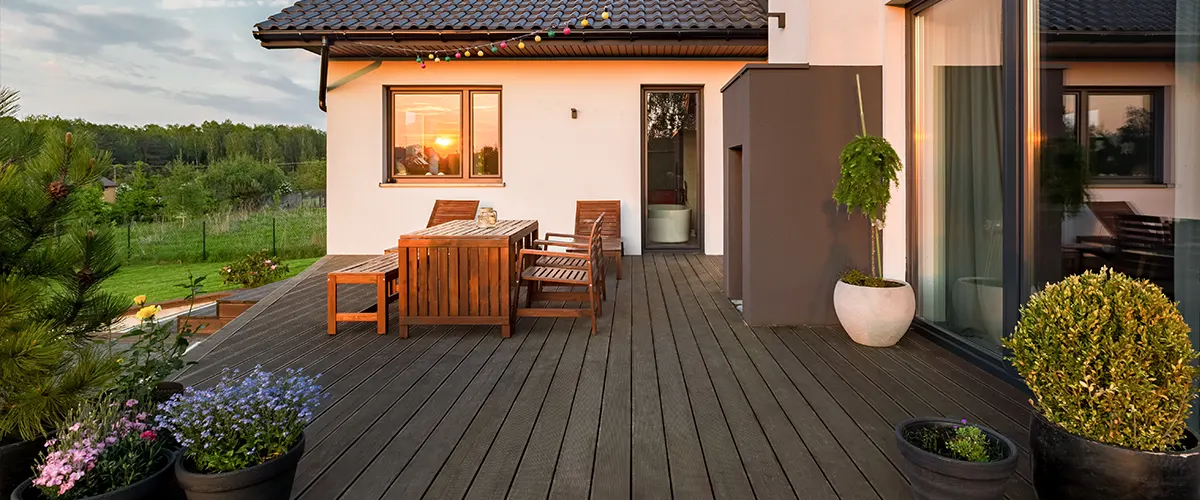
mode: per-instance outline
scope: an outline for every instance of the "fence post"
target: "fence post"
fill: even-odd
[[[202,220],[202,261],[207,261],[206,236],[206,220]]]
[[[131,258],[131,253],[132,249],[131,244],[131,236],[132,220],[128,218],[127,223],[127,260]]]
[[[276,243],[276,217],[272,217],[272,257],[277,256]]]

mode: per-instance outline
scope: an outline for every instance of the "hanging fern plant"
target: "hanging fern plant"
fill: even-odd
[[[892,286],[882,278],[881,232],[886,215],[886,207],[890,201],[892,185],[898,185],[898,175],[902,167],[899,156],[887,140],[867,133],[862,103],[861,84],[856,74],[862,133],[845,146],[840,155],[841,176],[832,196],[839,205],[846,206],[850,213],[860,212],[870,222],[872,252],[870,274],[874,279],[852,284],[877,287]]]

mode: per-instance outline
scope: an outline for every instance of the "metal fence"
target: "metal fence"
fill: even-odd
[[[257,212],[228,212],[199,218],[157,222],[131,222],[122,227],[125,255],[129,263],[178,263],[231,261],[257,251],[267,250],[273,255],[287,259],[323,256],[326,250],[326,221],[324,208],[300,208],[289,210],[273,210]]]

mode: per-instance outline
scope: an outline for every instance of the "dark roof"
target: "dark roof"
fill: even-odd
[[[102,187],[107,188],[114,188],[118,186],[118,184],[111,180],[106,177],[100,177],[98,180]]]
[[[763,0],[628,0],[608,1],[586,0],[302,0],[255,26],[260,31],[287,30],[480,30],[519,31],[547,29],[563,26],[576,15],[593,14],[591,30],[639,30],[650,29],[691,30],[764,29],[768,26]],[[607,5],[612,7],[612,18],[606,22],[598,17]]]
[[[1101,32],[1134,34],[1135,33],[1169,33],[1175,31],[1176,0],[1041,0],[1042,29],[1052,32]]]

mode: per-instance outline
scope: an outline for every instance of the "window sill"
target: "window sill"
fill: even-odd
[[[1102,182],[1100,183],[1089,183],[1087,186],[1088,189],[1129,189],[1133,188],[1138,189],[1160,189],[1175,188],[1174,184],[1156,183],[1133,183],[1111,182]]]
[[[385,188],[461,188],[465,187],[480,188],[500,188],[505,187],[506,183],[502,181],[500,182],[471,182],[408,182],[380,183],[378,187]]]

